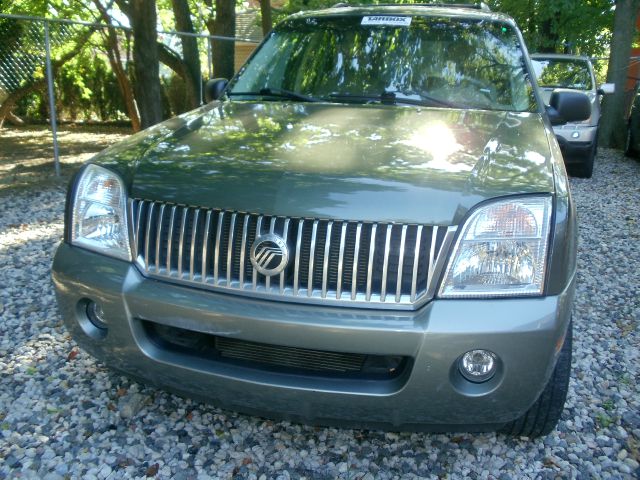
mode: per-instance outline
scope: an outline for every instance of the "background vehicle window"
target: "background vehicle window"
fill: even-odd
[[[582,90],[593,90],[593,85],[592,76],[587,62],[579,60],[557,59],[535,59],[531,61],[540,87],[557,88],[568,88]]]

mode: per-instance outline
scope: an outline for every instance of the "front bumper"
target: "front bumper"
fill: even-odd
[[[557,353],[568,325],[574,290],[573,281],[559,297],[481,300],[435,300],[415,312],[400,312],[313,306],[251,299],[163,283],[143,277],[133,265],[61,243],[57,251],[52,270],[60,310],[69,331],[82,348],[112,367],[150,383],[219,405],[248,413],[314,423],[401,429],[446,430],[488,430],[521,416],[538,397],[553,370]],[[150,339],[142,325],[144,321],[220,336],[276,345],[340,352],[406,356],[413,359],[402,375],[390,380],[356,380],[291,374],[223,363],[162,347]],[[461,354],[478,347],[495,352],[502,361],[494,379],[477,385],[463,379],[455,366]],[[107,335],[97,335],[90,327],[80,306],[89,298],[102,306],[108,327]]]

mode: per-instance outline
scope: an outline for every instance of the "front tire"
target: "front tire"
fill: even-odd
[[[569,384],[572,352],[572,322],[570,322],[562,349],[559,355],[552,375],[536,402],[519,418],[503,426],[500,432],[513,436],[526,436],[532,438],[546,435],[554,430],[559,420],[565,404]]]
[[[576,164],[573,169],[572,176],[580,178],[591,178],[593,174],[593,170],[595,161],[595,158],[597,154],[597,134],[596,136],[593,145],[588,155],[584,158],[580,164]]]

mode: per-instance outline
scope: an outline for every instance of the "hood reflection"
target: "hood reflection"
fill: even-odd
[[[133,187],[136,196],[159,200],[175,199],[179,203],[294,216],[312,216],[381,221],[381,217],[399,220],[449,224],[474,204],[486,198],[507,194],[548,191],[553,188],[549,149],[541,119],[538,114],[389,106],[292,103],[225,102],[187,114],[165,126],[165,136],[148,149],[137,165]],[[425,198],[439,199],[436,205],[421,206]],[[513,182],[514,175],[523,179]]]

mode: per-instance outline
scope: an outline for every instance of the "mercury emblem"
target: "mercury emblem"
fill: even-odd
[[[270,234],[261,235],[256,238],[251,247],[250,254],[250,260],[255,269],[260,273],[266,276],[271,276],[276,275],[282,272],[288,263],[289,255],[287,245],[283,238],[275,234],[269,233]]]

